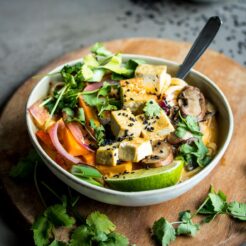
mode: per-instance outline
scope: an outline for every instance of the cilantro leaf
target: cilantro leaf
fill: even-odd
[[[204,223],[208,223],[212,221],[218,214],[222,214],[226,213],[227,205],[227,201],[226,203],[227,198],[223,192],[221,191],[216,192],[213,187],[214,186],[211,186],[210,191],[207,198],[204,201],[199,208],[198,208],[196,213],[199,214],[208,215],[203,221]]]
[[[92,213],[87,217],[86,222],[86,224],[92,228],[93,228],[94,231],[99,232],[99,231],[104,233],[108,234],[113,231],[115,230],[116,226],[109,220],[107,216],[97,211]]]
[[[105,130],[103,126],[102,125],[98,126],[97,127],[94,121],[94,120],[91,119],[90,121],[90,125],[95,132],[95,136],[97,140],[97,142],[99,146],[104,144],[105,138]]]
[[[14,178],[26,179],[27,178],[33,177],[33,175],[35,164],[39,164],[43,163],[41,159],[37,153],[33,148],[32,150],[30,150],[26,157],[22,158],[17,164],[11,168],[9,175]]]
[[[105,82],[104,82],[102,87],[99,89],[89,93],[87,92],[83,93],[83,98],[88,105],[94,107],[96,107],[99,116],[102,116],[103,112],[106,111],[112,110],[116,110],[118,109],[120,105],[120,101],[115,99],[114,97],[111,97],[110,93],[112,89],[114,89],[118,90],[119,88],[120,87],[116,84],[112,84]]]
[[[100,243],[99,246],[128,246],[129,244],[129,243],[128,239],[124,236],[116,232],[111,232],[113,233],[108,234],[108,239],[105,241]]]
[[[36,246],[44,246],[48,245],[50,240],[52,237],[52,232],[53,226],[51,222],[45,217],[43,216],[39,216],[35,221],[33,225],[32,224],[33,235],[34,241]]]
[[[171,224],[165,219],[164,218],[160,218],[157,222],[156,220],[152,228],[153,235],[157,242],[161,244],[162,246],[166,246],[170,244],[170,242],[175,240],[176,238],[175,234],[175,230]]]
[[[246,221],[246,203],[240,203],[235,201],[228,204],[228,210],[227,210],[229,214],[230,215],[234,218],[244,221]]]
[[[48,219],[54,226],[61,226],[70,227],[75,224],[75,219],[67,214],[66,208],[62,205],[61,204],[57,204],[55,205],[50,207],[45,210],[44,214]]]
[[[183,222],[178,226],[178,228],[176,230],[177,235],[188,235],[195,236],[195,235],[199,229],[200,228],[199,224],[195,224],[193,223],[191,218],[192,218],[190,211],[184,211],[179,213],[179,220]]]
[[[144,112],[147,117],[159,116],[161,111],[161,109],[158,103],[153,100],[149,100],[146,104],[144,108],[143,109]]]
[[[93,231],[87,226],[84,225],[77,227],[74,231],[71,236],[70,244],[68,245],[73,246],[82,246],[80,245],[87,246],[91,246],[91,238],[92,238],[94,234]]]

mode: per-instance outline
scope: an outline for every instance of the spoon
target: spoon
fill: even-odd
[[[184,79],[190,70],[196,62],[205,51],[210,44],[213,40],[217,33],[222,23],[221,19],[217,16],[213,16],[215,17],[210,17],[206,24],[201,31],[199,35],[192,46],[190,50],[179,69],[176,76],[177,77],[181,79]]]

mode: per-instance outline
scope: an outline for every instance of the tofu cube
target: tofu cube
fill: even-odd
[[[146,101],[147,101],[151,99],[155,99],[158,97],[155,95],[151,95],[147,94],[145,89],[143,85],[143,79],[137,78],[132,79],[124,80],[120,81],[121,87],[121,96],[123,104],[123,109],[125,109],[129,108],[133,114],[138,114],[142,113],[142,110],[145,105]]]
[[[118,151],[119,153],[119,143],[114,143],[114,144],[102,146],[97,149],[96,156],[96,163],[102,165],[113,166],[117,165],[117,164],[119,160]]]
[[[111,114],[111,129],[113,133],[116,138],[120,138],[129,136],[132,137],[137,137],[140,135],[141,131],[141,124],[137,121],[135,116],[133,115],[129,109],[127,109],[125,110],[112,111]]]
[[[134,139],[125,140],[120,143],[119,150],[119,159],[125,161],[139,162],[147,156],[152,154],[152,147],[150,141],[150,140],[143,138],[132,138]]]
[[[161,65],[139,64],[135,71],[135,76],[139,78],[143,78],[143,85],[147,93],[150,93],[159,95],[163,93],[168,87],[169,86],[171,81],[171,77],[167,72],[167,66],[163,65],[162,65]]]
[[[158,116],[154,116],[150,118],[145,117],[145,115],[143,114],[139,115],[136,117],[138,121],[142,124],[142,133],[143,137],[144,137],[151,140],[162,140],[169,134],[175,130],[173,126],[170,121],[170,120],[166,114],[162,109],[160,113]]]

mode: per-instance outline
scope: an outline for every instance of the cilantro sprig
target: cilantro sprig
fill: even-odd
[[[159,116],[162,109],[161,109],[159,105],[156,101],[151,99],[151,100],[148,101],[143,109],[144,113],[146,117],[150,118],[154,116]]]
[[[188,166],[196,167],[198,166],[203,167],[207,165],[211,160],[211,156],[209,156],[208,148],[204,145],[202,138],[203,134],[201,133],[199,125],[195,117],[191,116],[183,117],[179,111],[179,121],[177,125],[176,129],[174,133],[177,137],[182,138],[187,134],[193,138],[194,138],[192,142],[182,144],[179,148],[179,155],[181,155],[185,161],[187,167]]]
[[[203,224],[211,222],[214,218],[220,214],[226,214],[235,219],[243,221],[246,221],[246,203],[235,202],[227,202],[227,198],[225,194],[221,191],[216,192],[212,185],[206,198],[195,212],[192,214],[189,210],[180,212],[179,215],[179,220],[171,223],[163,217],[158,220],[154,222],[152,229],[152,235],[156,242],[163,246],[166,246],[176,239],[177,236],[182,235],[191,236],[195,236]],[[194,223],[192,219],[199,214],[199,215],[205,216],[200,223]]]

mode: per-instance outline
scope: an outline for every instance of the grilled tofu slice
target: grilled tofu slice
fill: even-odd
[[[170,120],[166,114],[163,110],[161,110],[159,115],[158,116],[154,116],[150,118],[145,117],[145,115],[143,114],[139,115],[136,117],[139,122],[141,123],[142,127],[142,133],[143,137],[147,138],[154,141],[155,140],[161,140],[165,139],[166,136],[175,130],[173,126],[170,121]]]
[[[139,64],[135,71],[135,76],[139,78],[143,78],[143,85],[147,93],[149,93],[159,95],[163,93],[168,87],[169,86],[171,81],[171,77],[167,72],[167,66],[163,65],[162,65],[161,65]]]
[[[119,160],[119,154],[118,156],[119,150],[119,143],[114,143],[114,144],[102,146],[97,149],[96,156],[96,163],[102,165],[113,166],[117,165],[117,164]]]
[[[152,154],[152,147],[150,141],[150,140],[143,138],[134,138],[132,139],[127,139],[121,142],[119,148],[119,159],[125,161],[139,162],[139,161],[143,159],[147,156]]]
[[[124,80],[120,81],[121,89],[121,96],[123,104],[123,109],[125,109],[129,108],[133,114],[138,114],[142,113],[142,110],[145,105],[146,101],[157,98],[156,95],[151,95],[147,94],[145,88],[144,89],[143,79],[141,78],[134,78],[132,79]]]
[[[141,124],[137,121],[135,116],[133,115],[129,109],[125,109],[127,110],[122,110],[112,111],[111,114],[111,129],[115,137],[118,138],[130,136],[131,137],[139,137],[139,136],[141,132]]]

